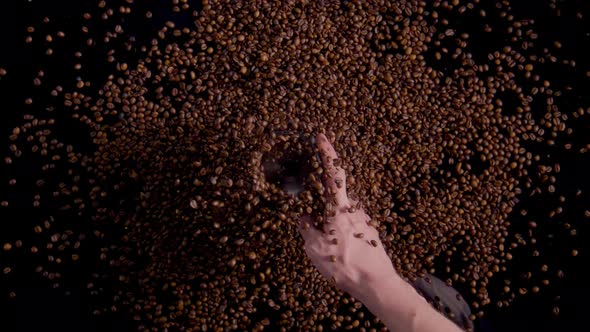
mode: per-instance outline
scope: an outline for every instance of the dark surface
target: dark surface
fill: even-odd
[[[573,246],[579,247],[580,255],[575,260],[564,251],[549,251],[549,259],[564,265],[566,278],[547,291],[536,295],[530,294],[519,299],[508,309],[492,310],[483,321],[478,321],[479,331],[546,331],[589,330],[586,317],[590,311],[590,290],[587,273],[589,232],[588,219],[583,220],[583,211],[590,207],[587,194],[580,199],[568,201],[563,220],[569,220],[578,230],[577,240],[561,236],[563,243],[556,240],[549,247]],[[72,81],[75,76],[71,68],[60,68],[59,63],[69,63],[65,54],[62,59],[58,53],[51,62],[44,63],[44,57],[32,55],[43,51],[24,46],[25,27],[30,24],[37,25],[45,15],[56,18],[65,25],[76,26],[81,9],[94,1],[53,1],[3,1],[0,6],[0,67],[6,68],[12,75],[0,81],[0,150],[3,155],[7,152],[7,138],[12,127],[17,124],[24,109],[23,102],[30,91],[40,91],[30,83],[37,69],[53,66],[54,70],[46,75],[44,82]],[[99,319],[93,317],[89,298],[82,292],[73,291],[71,296],[63,296],[63,290],[52,290],[49,283],[42,281],[32,272],[12,281],[18,294],[15,300],[7,300],[1,292],[0,311],[0,331],[130,331],[134,329],[131,320],[123,315],[110,315]],[[548,9],[547,1],[513,1],[516,13],[525,17],[534,17],[537,22],[535,28],[544,42],[548,45],[558,38],[564,46],[561,50],[563,56],[576,59],[578,66],[576,71],[566,72],[553,68],[547,68],[546,74],[552,82],[564,81],[574,85],[575,89],[571,93],[571,106],[588,104],[588,93],[590,87],[585,73],[590,69],[590,54],[587,47],[590,43],[588,24],[590,13],[586,1],[569,1],[559,2],[563,8],[562,17],[556,17],[555,12]],[[573,193],[577,188],[590,189],[587,172],[590,168],[588,155],[582,157],[556,150],[542,151],[552,154],[552,158],[559,160],[563,169],[567,169],[559,179],[562,188]],[[23,206],[11,209],[12,215],[1,215],[0,244],[9,235],[8,230],[28,229],[27,220],[34,216],[23,202]],[[105,49],[98,47],[87,55],[87,78],[93,77],[95,87],[99,86],[113,66],[103,61],[93,62],[93,59],[104,59]],[[130,20],[128,28],[140,41],[154,31],[153,27],[142,25],[139,16],[134,20]],[[574,127],[575,135],[571,140],[578,142],[587,142],[590,129],[588,122],[578,121]],[[529,210],[543,211],[542,201],[525,202],[523,206],[530,205]],[[9,193],[24,202],[30,199],[24,191]],[[585,16],[581,24],[572,18],[577,9],[584,12]],[[79,132],[69,130],[62,133],[80,141]],[[556,317],[550,314],[555,303],[560,307],[560,314]],[[92,265],[81,267],[78,273],[82,275],[91,271]],[[159,1],[146,1],[146,6],[157,6]],[[34,170],[20,169],[19,174],[29,174]],[[161,8],[160,21],[165,19],[165,8]],[[534,263],[525,261],[514,262],[522,266]],[[2,165],[2,182],[8,169]],[[557,294],[561,296],[560,301],[554,301]],[[0,285],[0,292],[4,290],[5,285]]]

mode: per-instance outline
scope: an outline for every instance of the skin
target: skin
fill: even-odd
[[[419,332],[436,331],[461,331],[461,329],[434,309],[397,273],[380,240],[378,232],[371,222],[371,218],[361,208],[352,212],[349,208],[357,206],[357,202],[349,199],[346,189],[346,175],[344,169],[335,166],[334,162],[338,157],[332,145],[323,133],[316,136],[316,142],[325,171],[323,179],[327,197],[335,196],[335,204],[326,208],[327,221],[324,225],[323,232],[312,227],[312,219],[308,216],[304,216],[300,219],[298,227],[305,242],[305,251],[314,265],[323,276],[334,283],[339,288],[364,303],[367,308],[383,321],[391,331],[415,331]]]

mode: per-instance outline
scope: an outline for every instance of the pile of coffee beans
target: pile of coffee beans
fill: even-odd
[[[407,279],[428,271],[460,289],[476,313],[482,317],[488,305],[508,306],[516,296],[538,292],[565,274],[559,266],[547,266],[538,248],[564,212],[562,202],[588,196],[583,187],[569,196],[559,188],[560,162],[547,151],[566,151],[584,156],[590,145],[572,139],[576,121],[588,120],[588,107],[568,103],[572,85],[551,82],[540,69],[552,62],[575,71],[576,61],[556,58],[561,43],[539,50],[534,20],[515,17],[509,1],[414,1],[352,1],[340,0],[210,1],[170,0],[171,10],[165,19],[132,0],[99,2],[81,16],[81,26],[72,27],[72,33],[83,34],[78,49],[64,49],[59,40],[68,38],[70,31],[52,30],[52,17],[28,28],[25,43],[39,46],[47,57],[69,52],[76,77],[25,98],[23,119],[10,133],[5,175],[8,191],[24,191],[33,198],[25,205],[38,211],[37,218],[2,244],[1,258],[19,254],[22,259],[0,261],[5,279],[29,266],[56,288],[84,289],[97,298],[96,312],[129,311],[140,329],[197,331],[214,330],[381,330],[384,325],[356,300],[336,289],[317,272],[306,256],[296,225],[300,215],[312,215],[320,228],[327,201],[321,181],[322,170],[311,139],[321,131],[331,140],[346,171],[348,190],[377,224],[379,234],[396,269]],[[102,62],[112,64],[104,82],[86,79],[85,53],[103,54]],[[522,285],[503,276],[512,269],[511,260],[539,260]],[[541,196],[550,201],[546,215],[527,218],[528,211],[518,205]],[[150,24],[157,16],[162,23],[153,34],[142,40],[126,30]],[[576,237],[575,222],[559,222],[560,237]],[[68,278],[80,265],[92,269],[81,284]],[[34,168],[38,177],[22,179],[15,175],[20,167]],[[44,75],[52,68],[42,68],[32,79],[34,86],[44,86]],[[16,204],[8,193],[0,201],[7,214]],[[296,192],[285,191],[286,181],[299,183]],[[19,74],[0,68],[0,80]],[[558,248],[577,256],[579,248]]]

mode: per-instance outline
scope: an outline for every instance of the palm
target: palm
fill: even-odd
[[[302,217],[300,224],[300,230],[304,238],[306,251],[312,262],[324,277],[335,282],[338,287],[357,298],[361,298],[367,284],[379,279],[396,275],[390,259],[384,249],[376,229],[369,223],[370,218],[362,209],[354,211],[348,210],[357,203],[348,199],[346,190],[344,169],[333,167],[333,162],[337,156],[332,146],[323,135],[319,135],[317,139],[318,145],[322,154],[322,159],[329,175],[324,180],[329,192],[333,193],[337,203],[333,211],[326,211],[326,215],[332,215],[325,224],[323,233],[311,227],[311,217]]]

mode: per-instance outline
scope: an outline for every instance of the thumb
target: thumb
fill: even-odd
[[[319,231],[313,227],[312,220],[311,216],[303,216],[299,218],[298,229],[304,240],[306,244],[316,241],[321,235]]]

